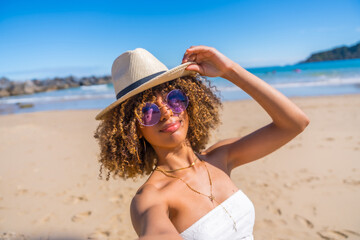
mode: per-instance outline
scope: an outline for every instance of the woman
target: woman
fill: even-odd
[[[113,62],[112,75],[118,100],[98,114],[97,119],[103,119],[95,135],[101,147],[100,163],[108,170],[107,180],[111,173],[124,178],[135,177],[141,174],[151,174],[146,182],[140,187],[131,203],[131,216],[134,228],[141,239],[253,239],[254,210],[251,202],[242,191],[237,188],[230,178],[230,173],[234,168],[260,158],[272,152],[286,143],[302,132],[309,123],[307,116],[285,96],[213,48],[204,46],[193,46],[186,50],[181,65],[173,69],[169,70],[147,51],[142,49],[126,52]],[[211,87],[198,75],[225,78],[246,92],[263,107],[273,120],[271,123],[244,137],[223,140],[202,151],[209,137],[209,130],[215,128],[219,122],[218,109],[222,105]]]

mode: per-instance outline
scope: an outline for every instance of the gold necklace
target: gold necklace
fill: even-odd
[[[197,160],[197,157],[196,157],[189,166],[177,169],[171,170],[166,170],[162,169],[159,171],[162,171],[168,173],[175,172],[181,170],[182,170],[193,167],[195,164]],[[156,167],[155,170],[158,168],[159,170],[160,168],[158,167]]]
[[[235,231],[237,231],[236,224],[235,220],[233,218],[230,213],[226,210],[226,208],[219,203],[215,198],[212,191],[212,182],[210,174],[205,162],[203,162],[207,171],[208,176],[210,185],[210,195],[207,195],[198,191],[193,188],[186,182],[181,178],[174,175],[169,174],[168,172],[158,167],[155,168],[156,171],[158,171],[162,172],[165,176],[178,179],[182,181],[189,189],[195,192],[208,198],[213,204],[213,200],[214,201],[224,209],[225,211],[229,216],[233,222],[233,227]]]

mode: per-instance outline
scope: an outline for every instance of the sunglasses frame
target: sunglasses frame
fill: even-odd
[[[174,89],[167,93],[166,98],[166,104],[171,110],[174,114],[179,114],[186,110],[189,104],[189,99],[188,97],[182,90],[178,89]],[[186,97],[187,104],[184,110],[180,112],[175,112],[173,108],[168,104],[168,96],[174,91],[179,91],[183,94],[182,95]],[[156,125],[160,120],[160,119],[155,123],[151,125],[147,125],[143,124],[141,120],[138,118],[137,117],[138,122],[143,126],[148,127]],[[160,107],[155,103],[149,102],[145,102],[145,107],[148,103],[151,104],[152,104],[156,106],[160,112],[161,115]],[[164,107],[163,105],[161,108]],[[142,109],[141,110],[142,112]]]

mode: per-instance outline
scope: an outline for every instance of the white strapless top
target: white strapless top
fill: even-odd
[[[239,190],[204,216],[202,217],[192,225],[180,234],[184,240],[189,240],[253,240],[253,229],[255,218],[255,212],[253,204],[247,196],[240,190]],[[236,231],[234,227],[234,220],[236,223]],[[227,213],[224,209],[225,208],[229,212]],[[232,219],[230,217],[228,213],[231,215]]]

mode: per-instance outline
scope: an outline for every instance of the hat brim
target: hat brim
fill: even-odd
[[[179,77],[188,76],[195,73],[196,72],[192,71],[184,70],[191,64],[193,64],[193,62],[187,62],[169,70],[155,77],[143,84],[129,92],[111,104],[96,115],[95,119],[98,120],[102,120],[107,113],[121,103],[127,99],[133,96],[146,90],[166,82],[179,78]]]

